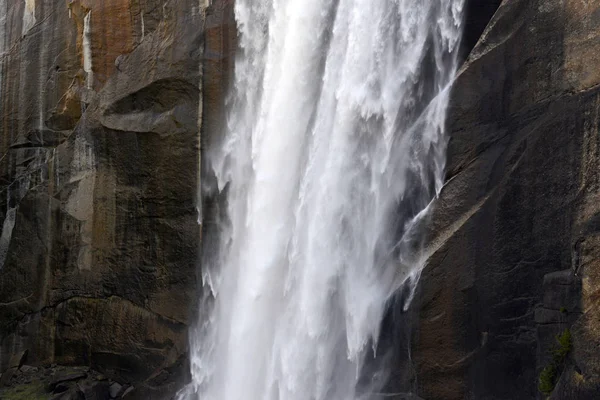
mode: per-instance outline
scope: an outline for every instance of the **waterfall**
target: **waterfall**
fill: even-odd
[[[449,85],[455,73],[462,26],[463,0],[237,0],[234,6],[240,41],[224,136],[205,155],[215,175],[225,209],[218,217],[218,238],[202,266],[204,290],[198,324],[191,334],[192,383],[180,393],[179,398],[194,400],[341,400],[375,398],[383,379],[360,377],[367,354],[376,353],[380,326],[389,298],[402,287],[408,292],[407,308],[423,265],[421,227],[432,200],[442,187],[447,140],[444,130]]]

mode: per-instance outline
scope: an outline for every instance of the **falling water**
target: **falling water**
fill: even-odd
[[[220,145],[206,151],[227,208],[219,222],[218,253],[206,257],[202,267],[205,291],[197,329],[192,335],[192,384],[180,394],[180,398],[210,400],[341,400],[372,398],[382,382],[361,376],[367,353],[376,351],[380,325],[388,299],[403,285],[411,293],[422,269],[420,225],[433,198],[442,187],[446,145],[444,126],[448,97],[447,87],[456,70],[456,56],[461,34],[463,0],[236,0],[235,13],[239,31],[239,48],[225,134]]]

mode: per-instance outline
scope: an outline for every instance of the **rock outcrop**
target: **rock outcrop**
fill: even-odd
[[[28,350],[28,363],[36,366],[77,365],[92,367],[116,381],[147,386],[147,393],[139,398],[150,399],[154,388],[176,385],[175,381],[186,376],[187,329],[196,298],[196,269],[200,231],[197,214],[197,190],[199,175],[199,131],[206,4],[197,0],[37,0],[15,1],[0,0],[0,218],[3,222],[0,249],[0,373],[9,369],[12,356]]]
[[[552,399],[597,399],[600,392],[599,305],[600,294],[600,130],[600,2],[591,1],[504,0],[460,72],[452,94],[449,125],[451,136],[446,184],[437,205],[430,229],[430,261],[424,272],[417,301],[420,315],[412,354],[418,377],[418,394],[426,399],[531,399],[544,397],[538,391],[539,374],[551,361],[557,335],[570,329],[573,349],[559,367]]]
[[[47,368],[23,365],[14,371],[11,377],[12,386],[8,387],[0,387],[0,397],[4,400],[71,400],[92,399],[96,400],[129,399],[139,398],[136,394],[136,388],[127,384],[123,385],[98,372],[86,367],[75,367],[51,366]]]

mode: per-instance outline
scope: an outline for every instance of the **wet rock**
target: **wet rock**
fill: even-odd
[[[600,284],[600,234],[597,221],[600,214],[600,154],[598,140],[600,89],[599,53],[600,5],[596,2],[528,0],[504,0],[456,78],[449,112],[448,128],[451,136],[448,150],[447,183],[440,196],[429,229],[429,259],[416,300],[418,323],[412,355],[417,372],[419,396],[435,399],[532,399],[538,396],[537,384],[539,371],[546,365],[548,350],[556,335],[571,325],[573,339],[572,365],[580,369],[583,380],[564,379],[560,390],[570,399],[594,391],[597,385],[600,334],[598,288]]]
[[[124,387],[120,384],[116,382],[113,382],[109,387],[109,394],[112,399],[114,399],[118,398],[122,396],[125,390]]]
[[[5,262],[0,267],[0,372],[8,369],[13,352],[30,348],[29,365],[92,365],[108,378],[121,382],[144,382],[155,373],[177,364],[187,349],[187,329],[197,296],[195,277],[200,231],[197,221],[196,201],[199,165],[199,109],[201,90],[205,11],[196,0],[172,1],[76,0],[68,1],[33,2],[36,23],[24,31],[22,24],[25,2],[0,2],[0,15],[7,17],[0,27],[2,62],[0,77],[0,154],[0,185],[5,194],[0,200],[0,222],[15,220]],[[15,370],[2,374],[2,385],[11,383]],[[179,376],[171,373],[162,383],[170,386]]]
[[[79,390],[83,395],[84,400],[106,400],[110,398],[109,391],[109,386],[108,381],[105,380],[101,381],[86,381],[78,383]]]
[[[545,307],[551,309],[558,310],[564,313],[581,312],[581,306],[580,302],[581,294],[581,282],[575,275],[573,270],[569,270],[553,272],[544,276],[543,285],[544,295],[542,301]]]
[[[16,368],[9,368],[4,372],[0,378],[0,387],[7,386],[9,386],[17,370]]]
[[[19,369],[23,364],[27,358],[28,350],[25,350],[12,355],[7,365],[7,368],[4,372],[0,378],[0,387],[9,386],[13,380],[17,378],[21,373]]]
[[[33,367],[29,369],[27,373],[12,379],[8,388],[0,388],[0,399],[16,400],[27,399],[84,400],[88,399],[101,400],[107,400],[111,398],[110,386],[111,382],[97,371],[84,367],[68,367],[58,366],[53,368]],[[119,398],[125,388],[121,387],[115,398]],[[114,382],[115,388],[118,383]]]
[[[61,393],[65,392],[75,385],[69,382],[60,382],[53,387],[55,388],[51,391],[54,393]]]
[[[18,369],[22,366],[26,359],[28,354],[28,350],[25,350],[12,355],[8,363],[8,366],[0,378],[0,387],[5,386],[9,386],[12,380],[17,378],[20,373],[22,372]]]
[[[77,389],[72,389],[70,391],[58,394],[53,397],[52,396],[52,400],[85,400],[84,396],[83,396],[82,392]]]
[[[171,385],[166,385],[159,387],[154,387],[143,385],[130,388],[124,393],[122,398],[125,400],[162,400],[172,398],[179,388],[175,386]]]
[[[13,355],[10,359],[8,364],[8,368],[13,368],[17,369],[21,367],[24,363],[26,360],[28,354],[28,350],[24,350]]]
[[[123,392],[122,397],[123,399],[132,398],[132,393],[134,392],[135,388],[134,386],[130,386]]]
[[[20,369],[21,371],[26,374],[34,374],[38,372],[40,368],[27,365],[24,365],[20,367]]]
[[[80,371],[72,371],[74,372],[59,373],[52,379],[48,386],[49,391],[55,391],[61,383],[75,382],[79,380],[87,378],[87,373]],[[65,386],[60,386],[63,387]]]

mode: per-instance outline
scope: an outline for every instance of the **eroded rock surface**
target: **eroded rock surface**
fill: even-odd
[[[12,374],[9,383],[0,387],[0,398],[4,400],[98,400],[133,399],[137,388],[128,384],[123,385],[88,367],[76,366],[67,367],[53,365],[45,368],[26,365],[22,365]]]
[[[423,275],[418,302],[420,321],[413,352],[418,379],[418,394],[427,399],[525,399],[542,398],[537,389],[539,372],[547,365],[556,335],[570,328],[574,344],[552,399],[597,399],[600,392],[599,367],[600,354],[599,295],[600,213],[600,3],[596,1],[504,0],[459,74],[453,91],[449,125],[452,137],[449,148],[448,181],[438,202],[430,231],[432,257]]]
[[[158,1],[152,0],[38,0],[16,1],[0,0],[0,218],[3,222],[0,244],[0,372],[10,369],[10,360],[15,354],[28,350],[28,364],[39,366],[54,364],[91,366],[123,385],[138,381],[148,394],[140,396],[149,400],[153,389],[176,385],[175,381],[185,377],[187,334],[196,297],[196,266],[200,234],[196,209],[197,199],[200,105],[206,4],[197,0]]]

